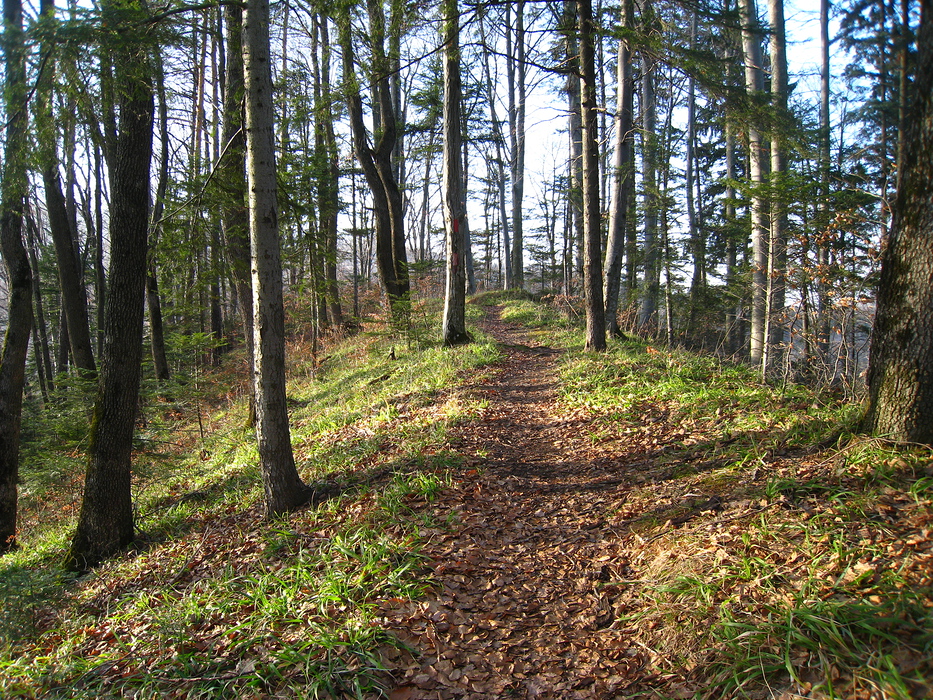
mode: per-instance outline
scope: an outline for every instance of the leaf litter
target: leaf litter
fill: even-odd
[[[110,563],[72,593],[81,623],[69,640],[56,627],[71,608],[47,608],[37,615],[38,642],[28,650],[38,659],[50,659],[63,648],[87,661],[88,671],[47,687],[49,697],[87,686],[115,696],[133,693],[125,679],[164,677],[159,693],[178,698],[212,683],[240,697],[302,696],[303,664],[325,664],[335,682],[310,696],[431,700],[515,698],[874,698],[930,697],[933,564],[931,492],[907,487],[933,477],[929,457],[889,464],[892,478],[874,501],[855,510],[844,497],[873,479],[873,466],[840,450],[763,450],[755,463],[732,469],[721,457],[721,448],[737,438],[716,430],[730,409],[708,416],[685,416],[674,399],[643,400],[624,417],[563,402],[559,392],[560,352],[534,341],[525,329],[501,321],[498,308],[486,307],[483,328],[499,342],[503,357],[496,366],[458,389],[438,392],[433,402],[398,408],[392,424],[413,424],[422,414],[455,411],[459,396],[482,400],[485,408],[461,421],[444,444],[428,446],[428,453],[458,453],[462,463],[433,498],[403,498],[417,529],[419,573],[429,584],[422,592],[400,595],[372,583],[348,543],[338,545],[348,524],[367,521],[376,507],[373,492],[344,501],[340,510],[323,515],[308,511],[294,515],[278,538],[271,538],[257,506],[243,511],[232,503],[221,521],[204,522],[176,540]],[[892,570],[899,590],[919,592],[920,607],[904,608],[878,632],[889,636],[882,659],[903,681],[900,691],[864,682],[853,669],[858,660],[835,659],[809,638],[792,641],[759,627],[786,607],[844,605],[854,600],[881,607],[890,594]],[[174,617],[175,630],[154,609],[212,600],[210,589],[222,569],[231,587],[254,578],[291,576],[290,561],[324,551],[357,578],[370,614],[361,623],[371,654],[344,634],[331,648],[300,647],[307,634],[353,612],[337,592],[328,600],[312,599],[300,580],[285,610],[270,609],[257,591],[230,607],[208,606]],[[784,669],[768,677],[743,676],[724,647],[753,639],[762,660],[781,656]],[[360,460],[358,480],[384,480],[406,465],[394,444],[384,441]],[[351,424],[329,438],[335,442],[369,438]],[[715,630],[723,618],[736,626],[738,637],[724,642]],[[363,669],[376,680],[366,687],[340,682]],[[305,659],[282,658],[283,644],[304,649]],[[397,527],[397,558],[410,539],[404,527]],[[22,698],[41,695],[24,688]]]

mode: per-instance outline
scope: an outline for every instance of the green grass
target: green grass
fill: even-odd
[[[134,497],[138,526],[145,536],[139,548],[117,557],[79,581],[59,568],[76,518],[86,441],[86,409],[81,401],[36,414],[26,441],[20,549],[0,560],[0,697],[249,697],[283,692],[299,697],[360,697],[383,687],[375,650],[397,643],[373,622],[378,600],[418,597],[428,584],[419,550],[421,528],[443,526],[422,512],[447,486],[461,459],[445,447],[449,428],[474,414],[482,405],[459,396],[458,385],[498,358],[496,346],[480,334],[475,343],[447,350],[422,338],[415,342],[381,332],[360,334],[329,347],[323,358],[315,358],[300,341],[289,352],[289,408],[295,457],[304,480],[337,483],[342,496],[269,525],[259,517],[262,492],[254,438],[247,428],[242,378],[225,369],[200,374],[196,394],[184,394],[179,387],[148,394],[134,458]],[[60,430],[67,439],[56,442],[52,437]],[[230,367],[241,361],[236,355],[228,357]]]
[[[477,342],[445,351],[434,336],[437,308],[417,307],[407,330],[376,328],[312,353],[308,343],[296,340],[288,352],[289,408],[295,457],[304,480],[338,485],[338,497],[269,524],[260,518],[261,485],[254,439],[247,428],[240,355],[230,355],[221,370],[197,374],[197,390],[147,391],[137,438],[133,484],[138,528],[145,534],[138,546],[78,580],[59,569],[80,503],[88,400],[76,389],[46,413],[31,407],[24,451],[20,550],[0,559],[0,697],[99,698],[368,697],[387,692],[378,659],[400,643],[379,625],[379,605],[390,599],[417,599],[433,583],[421,551],[424,535],[456,524],[456,513],[439,507],[464,461],[448,441],[452,427],[475,416],[486,404],[457,390],[500,356],[495,344],[471,327]],[[608,353],[584,353],[582,335],[555,310],[519,293],[492,292],[473,300],[467,315],[475,321],[483,304],[503,304],[503,320],[532,327],[536,338],[566,350],[560,361],[561,405],[590,421],[584,429],[593,444],[652,445],[640,458],[651,462],[639,479],[622,469],[619,478],[631,480],[619,545],[636,578],[623,583],[628,609],[622,621],[636,642],[655,651],[654,678],[684,678],[695,698],[758,697],[788,691],[818,697],[911,698],[930,692],[933,622],[926,541],[933,512],[933,455],[927,448],[901,448],[853,434],[859,407],[797,385],[767,386],[743,366],[633,340],[611,340]],[[723,511],[690,512],[712,494],[722,498]]]

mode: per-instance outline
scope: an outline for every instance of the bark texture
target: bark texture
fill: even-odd
[[[766,159],[761,128],[753,114],[748,127],[749,159],[749,178],[752,190],[751,197],[751,234],[753,254],[750,347],[750,358],[753,364],[762,362],[765,355],[766,335],[768,250],[769,232],[767,217],[767,201],[764,190],[766,171]],[[742,38],[745,66],[746,91],[753,106],[759,102],[764,90],[764,79],[762,70],[761,37],[754,0],[738,0],[742,29]]]
[[[24,203],[27,185],[25,163],[26,125],[26,78],[23,52],[22,7],[20,0],[4,0],[3,12],[4,16],[3,44],[6,74],[6,145],[2,180],[0,184],[0,248],[8,275],[8,319],[0,364],[0,555],[15,546],[17,519],[19,456],[23,389],[25,381],[25,365],[33,318],[32,295],[33,278],[28,256],[23,240]]]
[[[254,347],[255,355],[254,388],[256,403],[256,429],[267,517],[286,512],[309,500],[308,490],[298,475],[291,446],[286,400],[283,288],[279,238],[276,169],[274,142],[273,98],[269,33],[269,6],[267,0],[249,0],[244,14],[243,37],[243,57],[246,91],[247,166],[252,274]]]
[[[581,74],[580,90],[583,131],[583,196],[584,218],[584,279],[586,322],[586,347],[591,350],[606,350],[605,314],[602,281],[600,184],[599,171],[598,132],[593,12],[591,0],[577,0],[580,41],[579,65]]]
[[[446,285],[442,335],[445,347],[470,341],[465,324],[466,256],[464,231],[466,226],[466,211],[463,181],[461,98],[458,0],[445,0],[443,5],[445,54],[444,59],[444,99],[443,103],[444,167],[443,171],[445,227],[446,231]]]
[[[154,100],[147,49],[138,47],[120,53],[115,74],[121,98],[119,126],[111,160],[110,254],[109,287],[97,397],[92,421],[88,463],[81,514],[66,562],[71,569],[80,570],[95,566],[131,542],[134,536],[131,484],[132,440],[139,393],[147,255]]]
[[[874,434],[904,442],[916,442],[933,445],[933,15],[933,0],[923,0],[923,19],[918,38],[919,52],[914,105],[907,126],[903,171],[897,197],[892,231],[883,256],[868,378],[870,398],[864,426]]]

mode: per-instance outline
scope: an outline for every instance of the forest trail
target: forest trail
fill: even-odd
[[[593,434],[589,417],[560,406],[556,389],[558,351],[531,341],[527,330],[501,321],[498,308],[486,307],[482,327],[501,344],[504,357],[488,378],[466,390],[489,403],[479,418],[459,428],[457,448],[471,463],[432,506],[439,519],[451,511],[456,514],[453,526],[429,531],[430,540],[422,551],[430,563],[435,587],[418,601],[388,601],[381,612],[386,628],[416,651],[415,655],[384,648],[385,662],[398,686],[389,695],[395,699],[505,698],[607,698],[647,689],[646,653],[633,642],[618,619],[626,608],[624,579],[635,578],[627,566],[620,529],[612,524],[630,491],[620,465]]]

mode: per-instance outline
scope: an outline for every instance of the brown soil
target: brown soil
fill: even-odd
[[[557,351],[528,339],[527,331],[500,321],[497,309],[488,308],[483,327],[501,343],[505,357],[489,379],[467,389],[489,403],[479,418],[461,429],[458,450],[476,461],[434,507],[439,516],[452,510],[457,516],[451,529],[437,529],[424,551],[432,565],[435,588],[425,599],[411,602],[390,601],[383,611],[386,627],[416,653],[388,652],[386,660],[399,684],[391,698],[609,698],[647,688],[652,680],[646,670],[647,657],[617,620],[625,609],[624,582],[632,577],[613,516],[623,510],[629,488],[617,462],[607,458],[590,426],[590,419],[559,406],[555,388]]]

